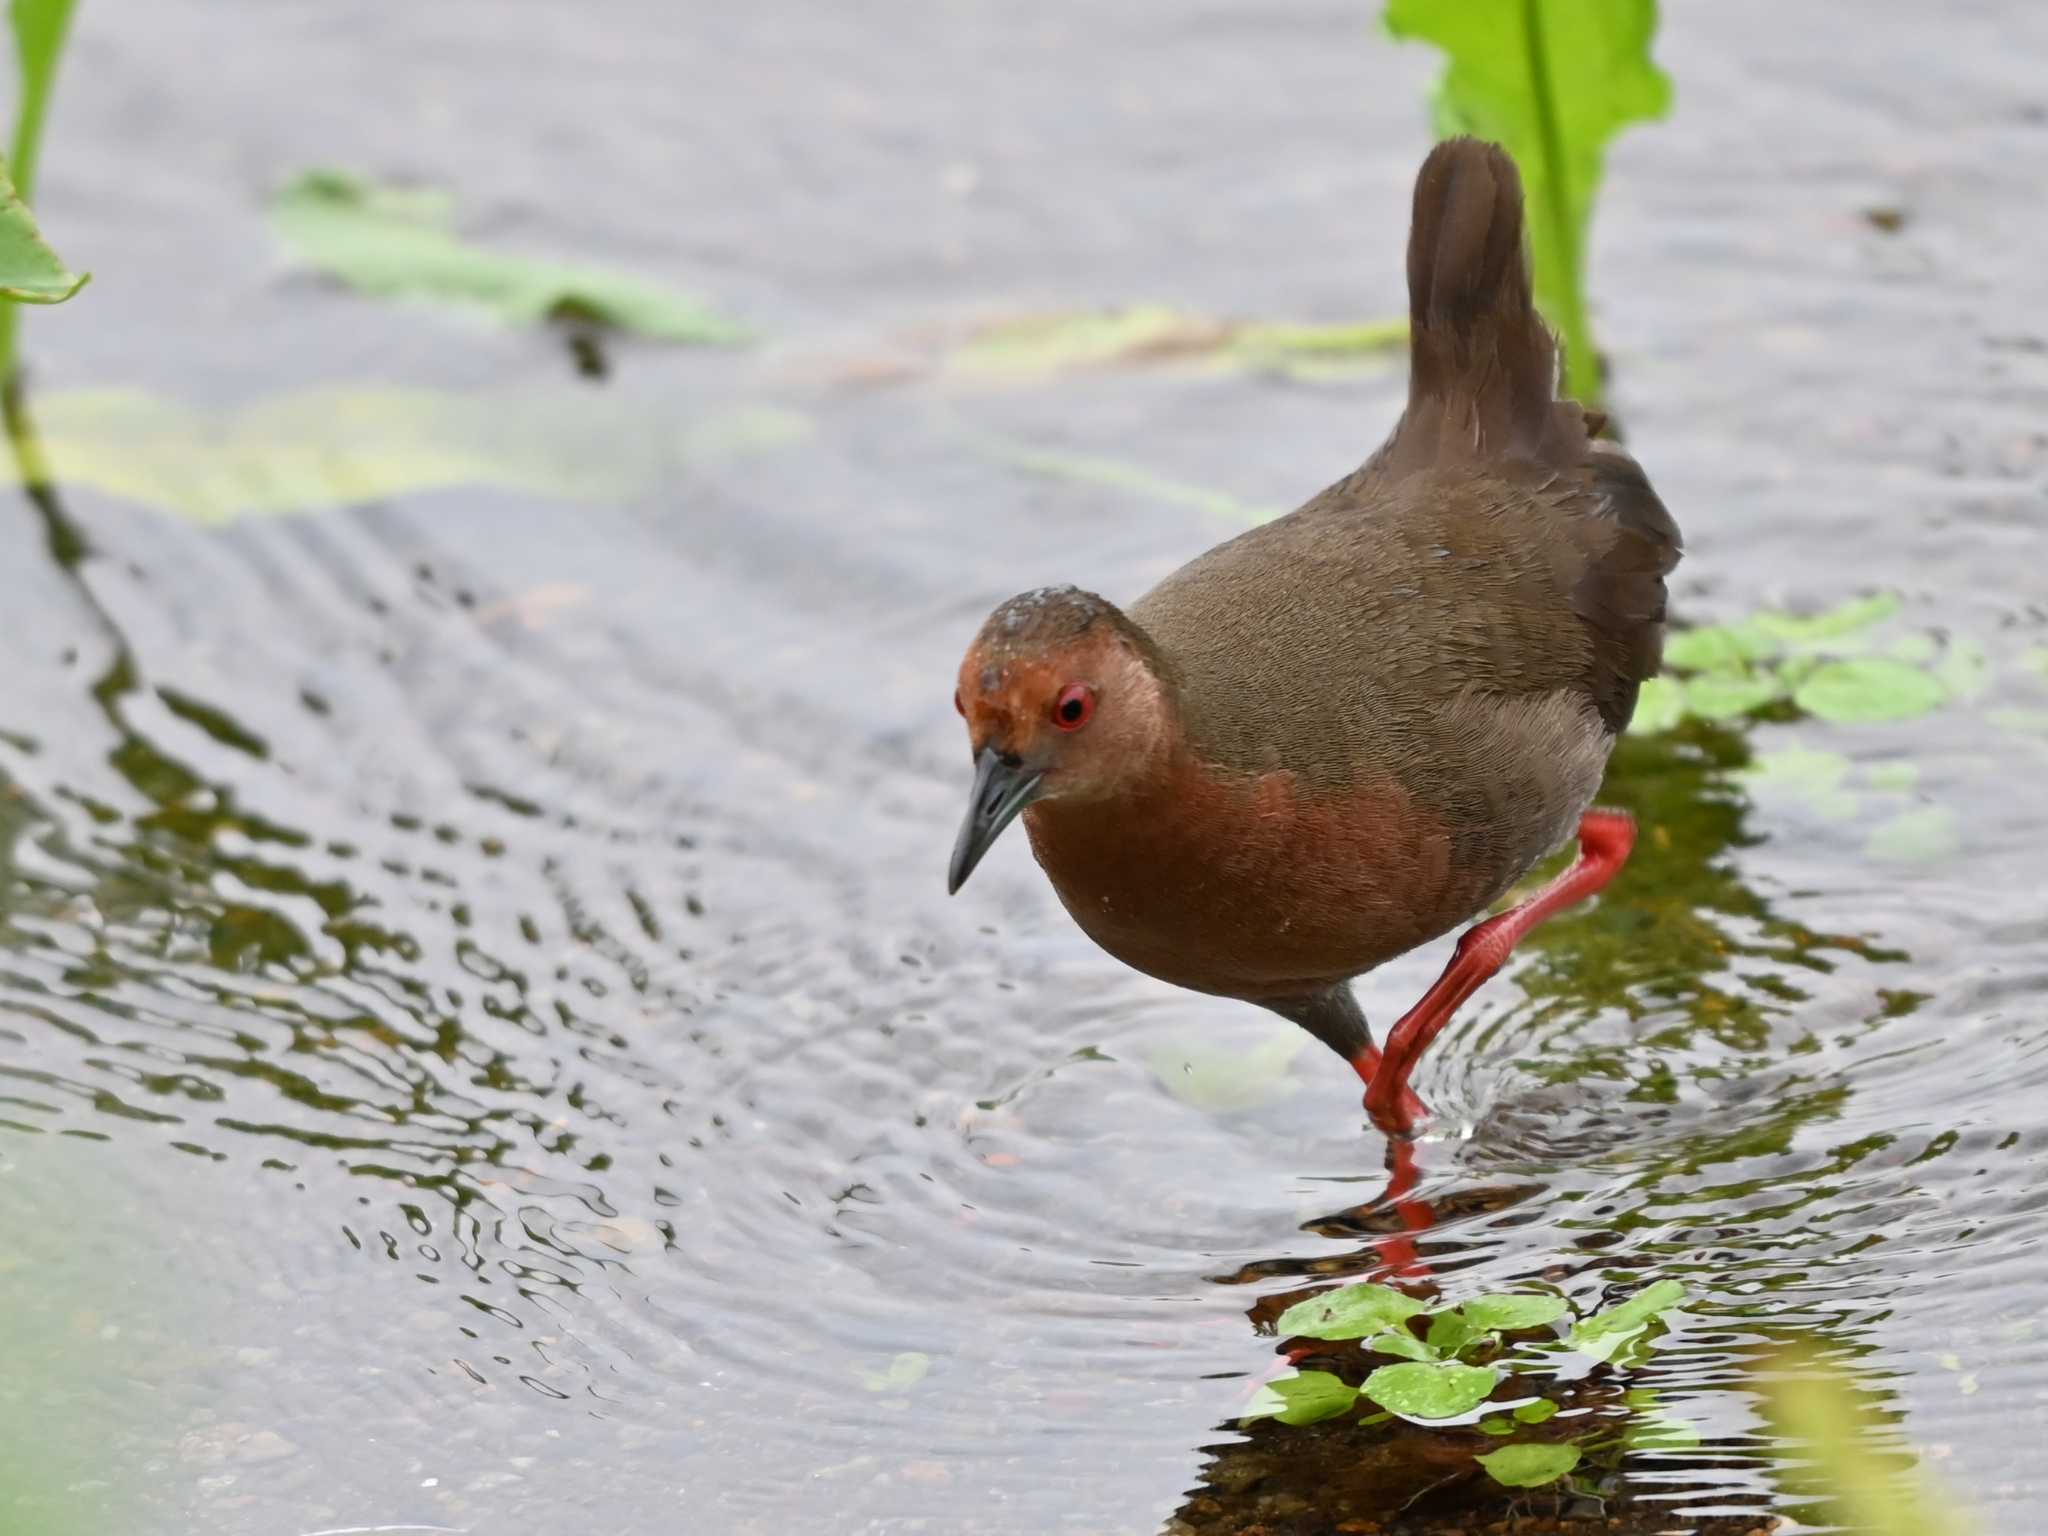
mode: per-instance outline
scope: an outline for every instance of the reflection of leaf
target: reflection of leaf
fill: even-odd
[[[1240,1418],[1274,1417],[1287,1424],[1309,1424],[1346,1413],[1353,1407],[1359,1393],[1333,1374],[1316,1370],[1281,1377],[1262,1386]]]
[[[1494,1369],[1444,1362],[1432,1363],[1404,1362],[1376,1368],[1360,1390],[1376,1404],[1405,1418],[1428,1421],[1454,1418],[1469,1412],[1486,1399],[1500,1378]]]
[[[1384,20],[1393,36],[1435,43],[1449,58],[1435,97],[1439,132],[1470,132],[1502,143],[1515,158],[1525,182],[1537,301],[1564,341],[1568,393],[1590,402],[1599,395],[1599,367],[1583,303],[1583,252],[1607,141],[1628,122],[1662,116],[1669,107],[1670,81],[1649,57],[1657,16],[1654,0],[1389,0]]]
[[[1900,813],[1873,830],[1865,844],[1865,854],[1875,859],[1902,862],[1926,862],[1941,859],[1954,853],[1960,844],[1959,824],[1955,810],[1944,806],[1921,806]]]
[[[807,432],[806,418],[784,411],[747,407],[693,425],[679,436],[665,419],[635,420],[612,401],[580,391],[458,394],[423,390],[365,388],[314,390],[214,414],[126,390],[43,395],[37,405],[41,445],[53,477],[214,524],[245,516],[310,511],[475,483],[577,500],[622,500],[659,483],[676,464],[761,452]],[[0,459],[0,478],[19,473],[11,457]]]
[[[1222,492],[1160,476],[1143,467],[1118,459],[1043,449],[997,437],[978,435],[972,441],[990,457],[1028,472],[1056,478],[1105,486],[1169,504],[1184,506],[1236,522],[1254,523],[1268,520],[1284,509],[1251,507]]]
[[[534,324],[552,318],[580,319],[663,340],[724,343],[742,339],[745,333],[692,299],[645,278],[601,268],[509,255],[471,245],[446,226],[446,202],[435,194],[384,187],[329,169],[304,173],[272,198],[271,219],[278,234],[303,260],[360,291],[378,296],[466,303],[483,308],[509,324]]]
[[[856,1367],[857,1372],[865,1388],[872,1392],[901,1392],[921,1381],[930,1370],[930,1356],[921,1352],[912,1351],[895,1354],[885,1368],[879,1369]]]
[[[1376,1283],[1352,1284],[1296,1303],[1283,1312],[1274,1326],[1281,1335],[1335,1340],[1359,1338],[1393,1329],[1425,1310],[1423,1304],[1400,1292]]]
[[[1651,1389],[1635,1389],[1624,1393],[1624,1400],[1632,1414],[1623,1436],[1623,1443],[1631,1450],[1674,1452],[1696,1449],[1702,1443],[1699,1429],[1694,1423],[1664,1407],[1659,1393]]]
[[[1495,1482],[1508,1487],[1532,1487],[1545,1485],[1565,1476],[1577,1466],[1582,1454],[1578,1447],[1567,1444],[1521,1444],[1508,1446],[1476,1458]]]
[[[1988,689],[1990,681],[1990,661],[1981,646],[1964,639],[1956,638],[1951,640],[1935,672],[1938,679],[1949,694],[1958,699],[1973,700],[1982,696]]]
[[[1118,310],[1034,315],[1003,321],[983,328],[952,356],[954,367],[986,376],[1031,376],[1066,370],[1186,359],[1254,367],[1291,367],[1351,363],[1380,356],[1406,343],[1406,320],[1359,324],[1309,325],[1234,322],[1188,314],[1160,305],[1141,305]]]
[[[1947,1498],[1937,1494],[1917,1473],[1900,1473],[1886,1443],[1892,1435],[1838,1371],[1825,1365],[1811,1348],[1784,1349],[1757,1378],[1774,1435],[1794,1450],[1780,1474],[1796,1495],[1822,1498],[1829,1502],[1820,1522],[1878,1536],[1965,1536],[1972,1528]]]
[[[1756,789],[1787,791],[1809,802],[1822,815],[1835,821],[1855,816],[1860,799],[1844,785],[1852,764],[1845,755],[1792,745],[1758,753],[1747,767],[1739,771],[1738,778]]]
[[[1147,1061],[1155,1075],[1175,1098],[1203,1110],[1226,1112],[1249,1109],[1295,1092],[1298,1085],[1286,1073],[1307,1037],[1291,1029],[1244,1053],[1166,1046],[1151,1050]]]
[[[88,280],[88,275],[72,273],[45,240],[29,208],[18,195],[4,168],[0,165],[0,300],[46,305],[60,303],[74,296]]]
[[[1946,697],[1941,683],[1921,668],[1891,659],[1870,657],[1830,661],[1813,671],[1794,691],[1794,703],[1807,714],[1835,723],[1867,723],[1911,718],[1937,708]]]
[[[1581,1321],[1572,1329],[1569,1339],[1571,1348],[1608,1361],[1665,1315],[1681,1306],[1685,1298],[1684,1288],[1678,1281],[1668,1279],[1655,1282],[1627,1300]]]

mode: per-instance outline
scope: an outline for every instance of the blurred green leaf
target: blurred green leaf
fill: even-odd
[[[1663,652],[1664,662],[1671,667],[1688,671],[1708,671],[1738,669],[1753,661],[1765,659],[1776,651],[1775,644],[1746,626],[1711,625],[1677,631],[1668,635]]]
[[[1807,714],[1833,723],[1865,723],[1908,719],[1940,707],[1946,696],[1942,684],[1924,669],[1896,660],[1872,657],[1829,661],[1812,672],[1793,692],[1794,703]]]
[[[855,1367],[856,1372],[867,1390],[878,1393],[901,1392],[921,1381],[929,1372],[931,1361],[926,1353],[911,1351],[895,1354],[884,1368]]]
[[[1435,44],[1448,58],[1435,100],[1438,133],[1469,133],[1502,143],[1517,161],[1525,185],[1538,305],[1564,338],[1567,391],[1584,402],[1598,400],[1599,364],[1586,314],[1583,281],[1585,243],[1608,140],[1631,121],[1659,118],[1669,109],[1671,82],[1649,55],[1657,20],[1655,0],[1389,0],[1384,19],[1392,36]]]
[[[1274,1417],[1283,1423],[1296,1425],[1312,1423],[1344,1414],[1354,1406],[1359,1392],[1336,1376],[1327,1372],[1309,1371],[1279,1378],[1262,1386],[1240,1418]]]
[[[1425,1310],[1423,1304],[1400,1292],[1375,1283],[1352,1284],[1293,1304],[1276,1321],[1276,1331],[1283,1336],[1302,1336],[1333,1340],[1361,1338],[1387,1330],[1398,1330],[1402,1323]]]
[[[440,194],[382,186],[332,169],[306,172],[275,195],[270,206],[273,229],[301,260],[358,290],[376,296],[468,304],[486,310],[507,323],[530,325],[550,319],[581,320],[661,340],[692,343],[732,343],[747,334],[695,300],[648,279],[607,269],[499,253],[465,242],[446,225],[447,204]]]
[[[0,299],[43,305],[61,303],[75,295],[89,279],[89,275],[71,272],[45,239],[27,205],[20,198],[4,167],[0,167]]]
[[[1953,809],[1943,806],[1921,806],[1902,812],[1876,827],[1865,842],[1865,853],[1873,859],[1897,862],[1932,862],[1952,855],[1960,846],[1959,818]]]
[[[1558,1404],[1550,1399],[1539,1398],[1533,1401],[1519,1405],[1512,1410],[1513,1417],[1522,1423],[1531,1425],[1540,1424],[1555,1416],[1558,1411]]]
[[[1163,305],[1138,305],[1120,309],[1020,316],[983,327],[951,356],[952,367],[988,377],[1033,377],[1059,371],[1175,361],[1262,368],[1338,365],[1382,357],[1406,345],[1406,320],[1319,325],[1229,321],[1185,313]]]
[[[1273,1036],[1247,1052],[1235,1052],[1208,1046],[1159,1046],[1148,1051],[1148,1067],[1173,1097],[1196,1108],[1223,1114],[1251,1109],[1294,1093],[1299,1085],[1288,1076],[1288,1069],[1308,1037],[1293,1029]]]
[[[1687,678],[1684,684],[1684,698],[1688,713],[1704,719],[1721,720],[1743,715],[1781,696],[1785,687],[1778,678],[1767,672],[1751,673],[1711,672]]]
[[[1461,1416],[1484,1402],[1500,1378],[1494,1369],[1444,1362],[1404,1362],[1377,1368],[1359,1390],[1374,1403],[1404,1418],[1425,1421],[1441,1420]]]
[[[1582,1454],[1578,1447],[1567,1444],[1521,1444],[1507,1446],[1498,1451],[1479,1456],[1477,1460],[1495,1482],[1507,1487],[1534,1487],[1549,1484],[1570,1473],[1579,1463]]]
[[[1763,639],[1791,648],[1811,646],[1844,638],[1888,619],[1900,611],[1903,602],[1895,592],[1882,592],[1847,601],[1813,616],[1766,612],[1756,613],[1748,622],[1754,633]]]
[[[1644,681],[1639,692],[1636,708],[1628,726],[1629,732],[1640,735],[1653,735],[1672,729],[1685,717],[1684,686],[1678,678],[1657,675]]]

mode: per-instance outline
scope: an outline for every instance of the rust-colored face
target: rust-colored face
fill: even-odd
[[[998,607],[968,649],[958,673],[955,703],[966,723],[977,772],[969,809],[954,851],[948,888],[956,890],[1010,820],[1034,800],[1112,796],[1131,774],[1148,770],[1164,737],[1166,711],[1163,690],[1128,633],[1128,622],[1101,598],[1066,587],[1023,594]]]

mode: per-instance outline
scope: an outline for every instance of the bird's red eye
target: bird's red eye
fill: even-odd
[[[1078,730],[1089,721],[1095,706],[1095,697],[1092,689],[1081,683],[1067,685],[1058,696],[1053,707],[1053,720],[1056,726],[1065,731]]]
[[[964,718],[965,714],[964,702],[960,690],[956,689],[953,696],[953,703],[957,713]]]

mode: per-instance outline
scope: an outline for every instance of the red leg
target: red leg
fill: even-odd
[[[1633,819],[1624,811],[1590,810],[1581,818],[1579,855],[1570,868],[1528,901],[1475,925],[1460,937],[1452,960],[1424,997],[1395,1024],[1387,1039],[1383,1057],[1368,1086],[1364,1104],[1375,1124],[1391,1134],[1413,1131],[1421,1105],[1407,1085],[1415,1063],[1458,1008],[1500,968],[1517,942],[1547,918],[1604,888],[1625,863],[1636,835]]]
[[[1379,1047],[1368,1045],[1348,1059],[1368,1091],[1368,1096],[1379,1074],[1383,1058]],[[1400,1086],[1398,1111],[1412,1123],[1422,1118],[1427,1111],[1421,1100],[1404,1083]]]

